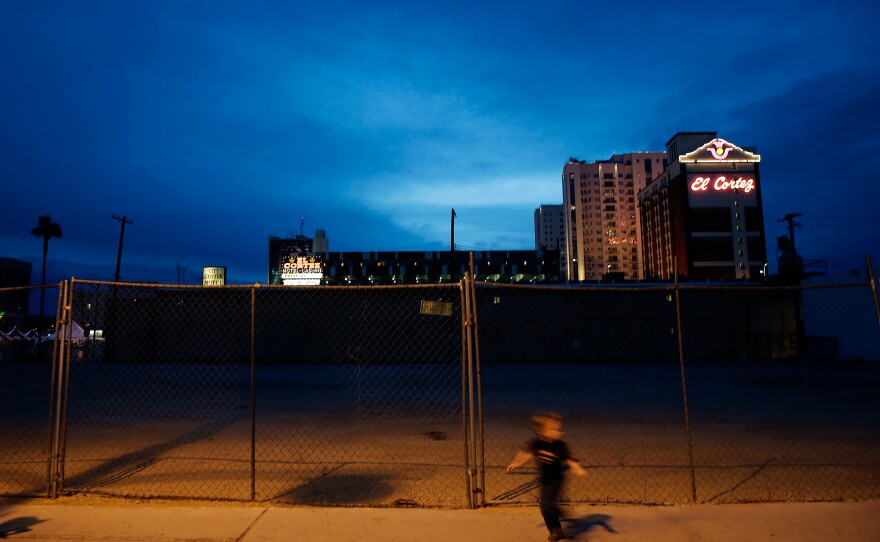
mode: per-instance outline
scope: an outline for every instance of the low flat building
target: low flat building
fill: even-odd
[[[4,257],[0,257],[0,288],[23,287],[31,286],[32,263],[25,261]],[[0,292],[0,312],[9,317],[14,317],[19,320],[28,314],[30,291],[25,289],[10,291]]]

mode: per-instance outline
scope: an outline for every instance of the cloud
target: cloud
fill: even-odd
[[[767,238],[772,239],[787,232],[782,225],[774,222],[788,212],[802,211],[801,227],[796,234],[798,250],[804,257],[828,259],[832,268],[852,266],[852,262],[868,254],[880,254],[880,241],[876,234],[880,229],[880,216],[876,212],[876,201],[880,200],[880,185],[871,181],[880,167],[880,134],[876,130],[880,117],[880,68],[864,67],[829,72],[797,80],[787,90],[735,110],[731,113],[741,127],[730,136],[745,145],[757,145],[762,158],[761,169]],[[769,246],[771,255],[776,246]]]

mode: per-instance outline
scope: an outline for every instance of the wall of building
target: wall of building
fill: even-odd
[[[622,273],[626,279],[644,279],[642,267],[641,230],[636,195],[648,182],[665,168],[665,152],[639,152],[627,154],[614,155],[608,160],[589,163],[572,159],[564,166],[562,177],[566,226],[565,235],[566,273],[570,282],[595,281],[610,273]]]

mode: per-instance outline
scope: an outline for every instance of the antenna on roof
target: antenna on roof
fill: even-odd
[[[301,217],[300,222],[300,236],[304,236],[303,230],[304,224],[304,217]]]

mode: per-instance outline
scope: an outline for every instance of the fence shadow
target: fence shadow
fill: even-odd
[[[270,500],[274,502],[296,504],[317,504],[330,505],[373,504],[392,495],[395,490],[389,476],[385,474],[339,474],[337,468],[328,473],[285,491]]]
[[[127,478],[155,464],[163,459],[163,455],[179,447],[206,439],[232,425],[234,420],[213,420],[167,441],[125,454],[102,464],[79,473],[65,480],[65,491],[72,492],[95,488]]]

